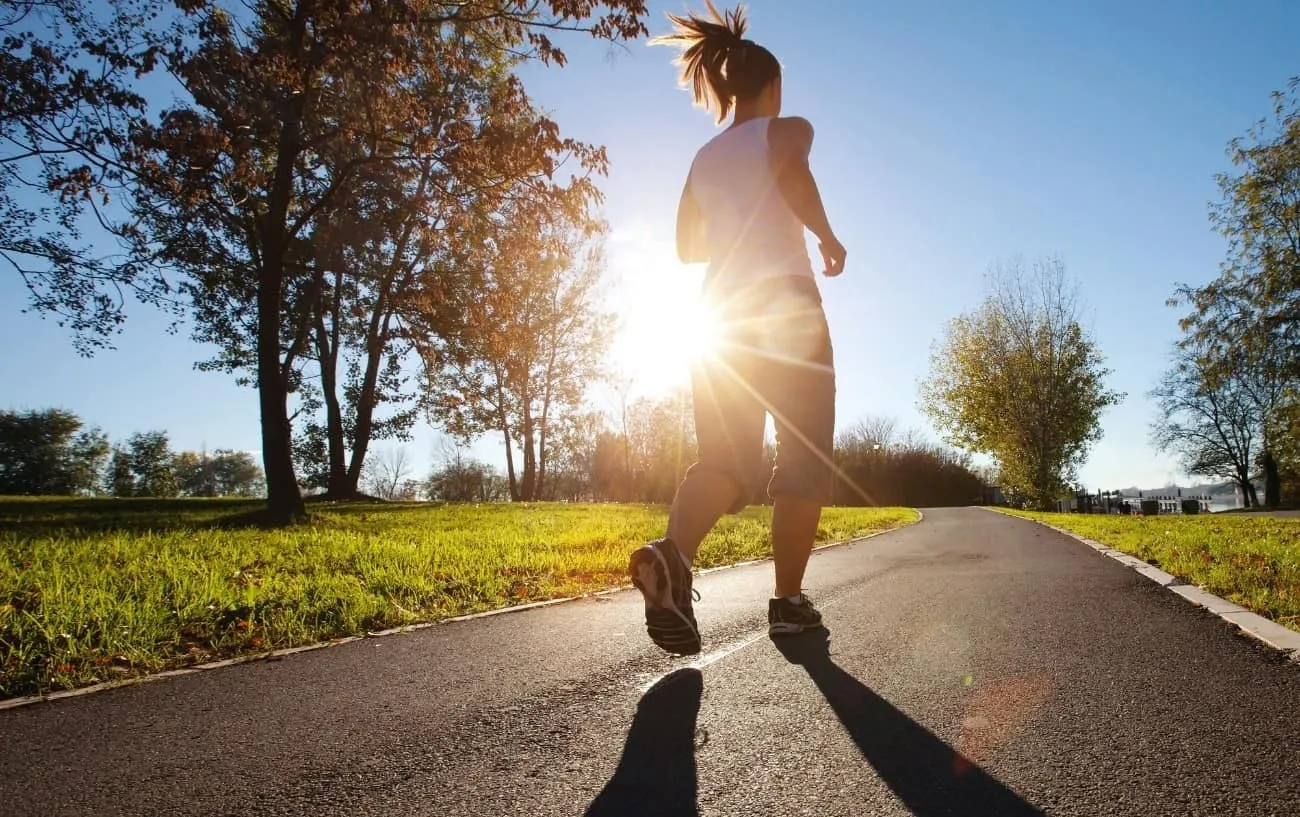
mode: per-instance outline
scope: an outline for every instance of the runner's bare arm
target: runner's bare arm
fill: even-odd
[[[815,179],[812,174],[808,161],[814,135],[812,126],[807,120],[799,117],[783,117],[772,121],[769,131],[769,148],[771,165],[781,194],[794,213],[818,239],[825,264],[825,273],[829,278],[838,275],[843,269],[846,252],[830,227]]]
[[[676,241],[679,259],[683,264],[704,263],[710,260],[704,237],[704,221],[697,202],[690,191],[689,178],[683,190],[677,214]]]

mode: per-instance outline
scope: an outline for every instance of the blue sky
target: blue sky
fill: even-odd
[[[837,353],[841,423],[872,413],[928,429],[916,407],[917,383],[944,322],[979,302],[988,265],[1017,256],[1057,255],[1085,286],[1089,323],[1114,373],[1109,384],[1129,397],[1102,420],[1106,433],[1081,474],[1088,487],[1155,486],[1180,477],[1173,462],[1151,450],[1147,437],[1154,410],[1146,397],[1176,336],[1178,312],[1163,305],[1178,282],[1201,283],[1215,276],[1225,245],[1209,228],[1206,203],[1218,197],[1213,175],[1227,168],[1225,144],[1271,111],[1269,94],[1299,72],[1300,4],[1285,2],[889,2],[753,0],[751,36],[771,48],[785,65],[785,112],[808,117],[818,132],[812,160],[833,225],[850,252],[845,275],[822,283]],[[676,85],[669,49],[573,41],[564,70],[527,68],[524,81],[570,136],[607,145],[613,170],[604,183],[616,306],[629,326],[619,360],[637,366],[651,323],[671,325],[675,304],[690,296],[699,274],[676,265],[671,247],[675,203],[693,151],[717,131]],[[115,350],[84,361],[54,323],[19,313],[26,296],[15,275],[0,278],[0,380],[4,407],[69,407],[115,436],[166,427],[178,448],[259,448],[255,394],[224,377],[191,369],[206,352],[181,335],[166,336],[162,317],[135,308]],[[431,462],[435,431],[421,428],[410,451],[421,464]],[[663,30],[663,11],[687,8],[677,1],[652,4],[652,31]],[[501,445],[489,439],[474,447],[487,460],[501,459]],[[646,392],[663,387],[672,366],[646,379]]]

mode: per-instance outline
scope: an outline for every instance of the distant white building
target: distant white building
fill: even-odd
[[[1133,496],[1121,496],[1121,502],[1128,502],[1133,508],[1134,512],[1140,513],[1142,501],[1159,501],[1159,511],[1161,515],[1182,513],[1182,503],[1187,500],[1197,500],[1200,513],[1212,513],[1212,497],[1207,494],[1194,494],[1182,495],[1180,491],[1173,495],[1163,494],[1145,494],[1141,497]]]
[[[1146,492],[1128,493],[1102,492],[1094,494],[1082,494],[1062,500],[1059,504],[1059,511],[1064,512],[1077,512],[1080,507],[1086,507],[1090,513],[1123,513],[1123,505],[1128,504],[1130,513],[1140,514],[1142,501],[1155,501],[1159,503],[1158,513],[1162,515],[1173,515],[1182,514],[1182,502],[1193,499],[1198,502],[1199,513],[1213,513],[1212,498],[1209,494],[1184,494],[1177,488],[1174,493]]]

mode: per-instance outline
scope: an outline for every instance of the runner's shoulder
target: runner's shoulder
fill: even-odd
[[[786,116],[774,118],[772,126],[792,136],[803,136],[811,142],[814,132],[812,124],[808,119],[800,116]]]
[[[787,148],[807,150],[811,147],[814,135],[813,125],[805,118],[796,116],[776,117],[771,124],[771,136],[776,143]]]

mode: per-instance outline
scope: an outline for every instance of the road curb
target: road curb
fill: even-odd
[[[1300,664],[1300,634],[1266,618],[1183,580],[1133,556],[1041,520],[1013,517],[1040,525],[1084,544],[1101,554],[1130,567],[1140,574],[1178,595],[1195,606],[1205,609],[1266,645],[1287,655],[1292,662]]]
[[[396,635],[488,617],[515,613],[623,592],[633,587],[628,583],[578,596],[560,598],[498,608],[491,610],[427,622],[422,622],[358,635],[342,637],[323,642],[218,660],[115,681],[104,682],[69,690],[61,690],[47,694],[0,700],[0,711],[71,698],[162,680],[173,677],[200,673],[246,663],[281,660],[295,654],[334,647],[361,640]],[[925,521],[922,510],[914,509],[917,517],[914,521],[863,536],[814,547],[814,552],[860,543],[876,537],[908,528]],[[772,557],[733,564],[722,565],[697,571],[695,575],[702,575],[770,562]]]

